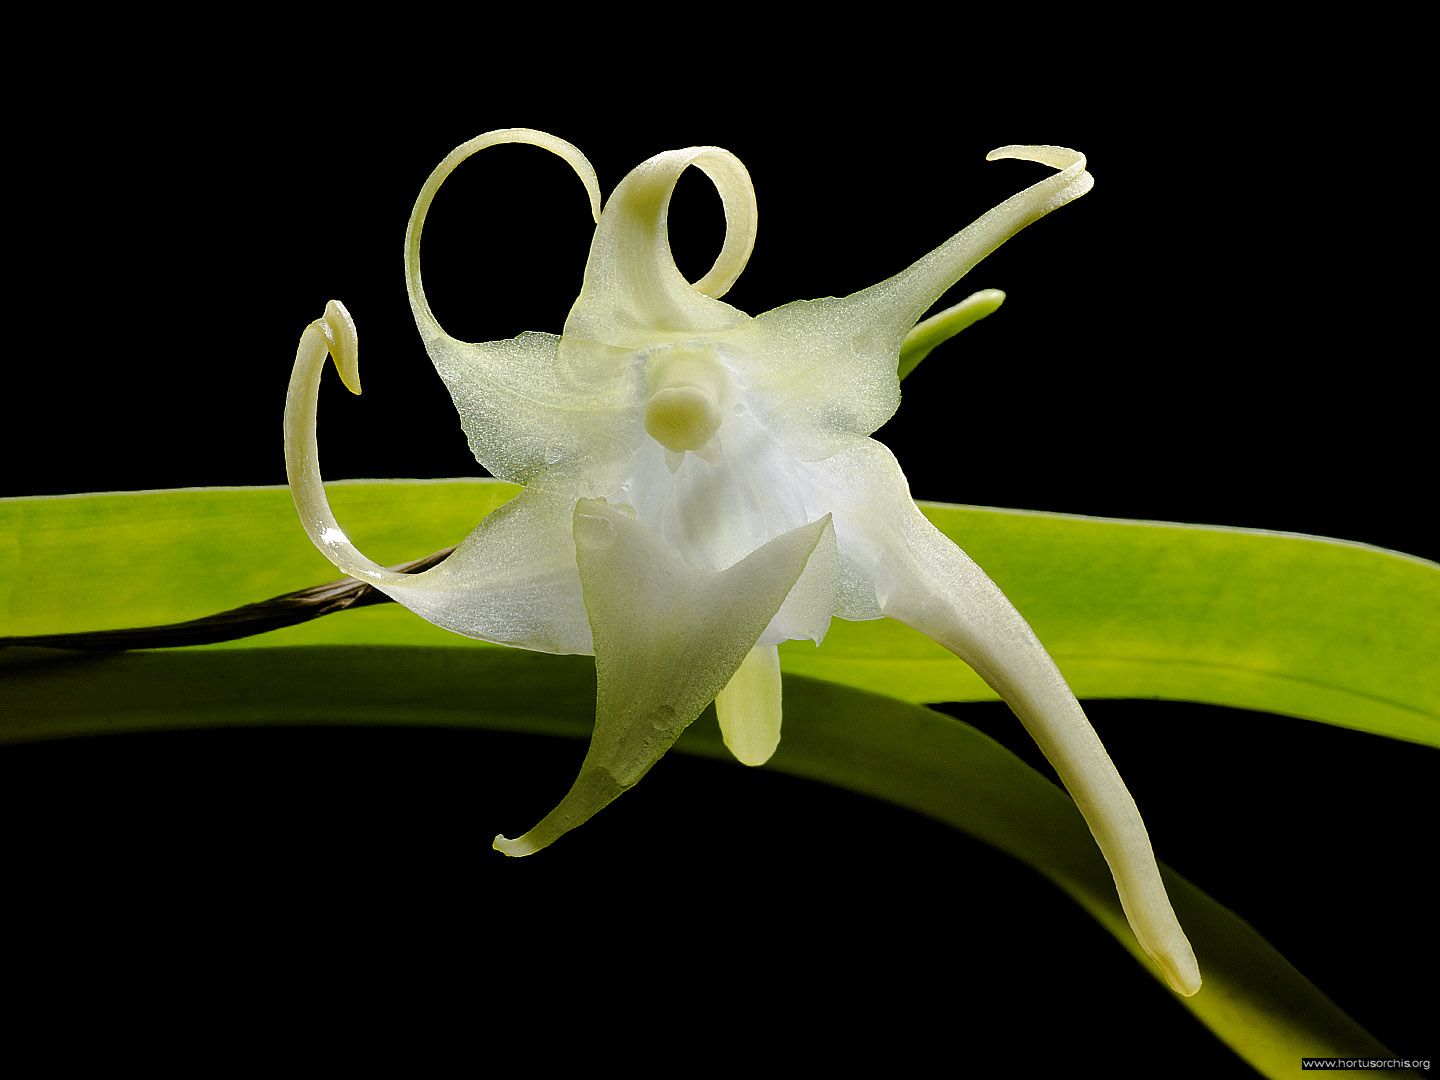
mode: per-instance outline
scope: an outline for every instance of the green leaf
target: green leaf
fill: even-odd
[[[11,705],[0,725],[0,741],[21,741],[91,733],[245,725],[322,724],[403,724],[457,726],[588,737],[595,691],[593,664],[587,658],[546,656],[495,649],[476,650],[458,664],[453,649],[405,647],[313,647],[288,649],[184,650],[97,656],[18,648],[0,656],[0,671]],[[1163,984],[1163,979],[1135,942],[1120,906],[1107,868],[1069,796],[999,745],[965,724],[924,708],[827,683],[791,676],[786,683],[785,736],[769,767],[897,803],[960,829],[1033,867],[1075,900]],[[1179,1001],[1266,1076],[1292,1075],[1301,1055],[1384,1056],[1384,1049],[1322,994],[1245,922],[1168,869],[1167,887],[1200,961],[1206,982],[1199,995]],[[728,761],[714,720],[691,725],[677,746],[686,751]]]
[[[1435,746],[1440,739],[1440,565],[1354,543],[1248,530],[1125,521],[922,503],[926,514],[985,568],[1026,615],[1080,697],[1147,697],[1210,703],[1292,715]],[[335,570],[311,547],[296,521],[287,489],[278,487],[171,491],[0,500],[0,637],[175,622],[333,579]],[[982,700],[993,696],[968,668],[924,636],[892,622],[848,623],[836,620],[822,649],[792,641],[780,650],[785,670],[917,702]],[[400,562],[454,543],[519,489],[491,480],[345,482],[329,485],[337,514],[364,551],[385,562]],[[344,613],[237,644],[250,647],[324,643],[475,646],[392,605]]]
[[[336,568],[314,549],[300,527],[288,487],[213,488],[0,499],[0,637],[158,624],[199,616],[336,578]],[[519,487],[488,480],[429,481],[410,480],[330,484],[331,499],[348,532],[383,562],[391,563],[451,545],[466,535],[482,518],[518,493]],[[361,617],[343,622],[329,619],[240,644],[277,645],[317,642],[340,643],[473,644],[394,607],[352,613]]]
[[[926,515],[975,559],[1026,616],[1080,698],[1152,698],[1198,702],[1285,714],[1440,747],[1440,565],[1362,544],[1282,533],[922,503]],[[983,700],[994,697],[971,671],[928,638],[893,622],[847,623],[836,620],[821,650],[793,642],[781,649],[786,669],[918,702]]]

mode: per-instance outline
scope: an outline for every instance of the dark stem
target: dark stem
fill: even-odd
[[[342,610],[391,602],[390,598],[364,582],[351,578],[344,578],[188,621],[155,626],[47,635],[0,637],[0,647],[25,646],[88,650],[119,650],[184,647],[239,639],[302,623]],[[455,548],[451,547],[390,568],[400,573],[418,573],[442,562]]]

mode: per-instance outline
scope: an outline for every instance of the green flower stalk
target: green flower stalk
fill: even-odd
[[[378,565],[354,547],[330,509],[320,476],[315,435],[317,392],[327,355],[350,390],[360,392],[356,326],[336,300],[301,335],[285,413],[287,470],[297,509],[313,542],[340,570],[372,585],[431,622],[462,635],[525,649],[596,656],[597,700],[593,737],[577,779],[553,811],[516,839],[497,836],[494,847],[512,857],[534,853],[576,827],[638,781],[712,701],[727,747],[746,765],[766,762],[781,736],[782,692],[777,646],[786,640],[822,640],[832,619],[894,618],[923,632],[967,662],[1014,709],[1075,799],[1112,871],[1128,922],[1178,994],[1195,994],[1201,982],[1193,952],[1172,910],[1136,805],[1063,677],[1022,616],[974,561],[920,515],[893,454],[869,437],[899,406],[899,357],[909,338],[908,359],[998,306],[999,294],[987,290],[912,334],[924,313],[975,264],[1023,228],[1092,188],[1082,154],[1054,146],[1007,146],[988,156],[1036,161],[1056,171],[1005,201],[904,271],[852,296],[795,302],[753,318],[721,300],[748,262],[756,232],[756,198],[747,171],[727,150],[698,147],[658,154],[625,176],[603,207],[595,171],[575,146],[540,131],[509,129],[481,135],[456,149],[431,173],[412,212],[405,244],[411,308],[432,360],[449,389],[475,456],[493,475],[526,486],[521,494],[482,522],[445,561],[419,574],[401,574]],[[531,332],[503,342],[465,343],[448,336],[429,309],[420,268],[421,234],[430,203],[445,178],[470,154],[504,142],[538,145],[566,160],[583,182],[597,223],[581,290],[559,336]],[[726,237],[713,267],[695,283],[682,277],[670,251],[667,218],[674,185],[693,166],[714,182],[725,208]]]

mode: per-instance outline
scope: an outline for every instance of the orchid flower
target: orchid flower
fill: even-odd
[[[1195,957],[1171,907],[1138,809],[1069,687],[1027,623],[979,566],[920,514],[893,454],[869,437],[899,406],[899,355],[909,336],[912,354],[998,306],[998,293],[983,292],[912,334],[924,313],[973,266],[1016,232],[1092,188],[1082,154],[1054,146],[1006,146],[988,156],[1040,162],[1057,171],[1008,199],[898,275],[850,296],[795,302],[753,318],[721,300],[748,262],[756,232],[756,199],[747,171],[731,153],[708,145],[658,154],[626,175],[603,208],[595,170],[573,145],[540,131],[507,128],[459,146],[430,174],[406,231],[406,267],[411,307],[430,356],[450,391],[476,459],[495,476],[524,485],[524,491],[481,523],[445,561],[420,574],[403,574],[378,565],[355,548],[331,512],[318,469],[315,424],[318,389],[327,355],[352,393],[360,393],[355,323],[335,300],[301,336],[285,411],[287,471],[300,518],[313,542],[335,565],[441,627],[469,637],[541,652],[595,655],[598,695],[593,737],[574,785],[547,816],[517,839],[496,837],[495,848],[515,857],[543,849],[635,784],[712,701],[727,747],[746,765],[766,762],[781,738],[782,688],[777,646],[788,639],[822,641],[831,619],[893,618],[918,629],[968,663],[1014,709],[1079,805],[1109,865],[1136,937],[1178,993],[1194,994],[1201,983]],[[422,282],[419,247],[427,210],[444,179],[470,155],[503,142],[539,145],[568,162],[584,184],[596,223],[582,287],[559,336],[527,332],[511,340],[466,344],[447,335],[430,310]],[[690,166],[703,171],[722,196],[727,232],[714,266],[690,283],[675,266],[668,237],[668,205],[679,176]]]

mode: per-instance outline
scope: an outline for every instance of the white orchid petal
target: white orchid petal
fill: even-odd
[[[775,646],[788,640],[809,640],[818,645],[824,640],[839,600],[839,562],[834,528],[825,531],[816,545],[798,580],[760,637],[758,646]]]
[[[914,587],[896,591],[887,605],[886,614],[927,634],[965,661],[1012,707],[1075,800],[1110,867],[1124,911],[1143,949],[1160,967],[1173,990],[1189,997],[1201,988],[1197,962],[1168,897],[1143,820],[1121,777],[1061,674],[1024,619],[976,564],[936,531],[932,550],[917,560]]]
[[[842,448],[850,435],[868,435],[890,418],[899,403],[898,359],[908,334],[927,309],[978,262],[1027,225],[1089,190],[1093,183],[1080,153],[1060,147],[1012,146],[994,151],[988,156],[1022,158],[1062,169],[1005,201],[900,274],[847,297],[795,302],[765,313],[727,337],[750,361],[749,381],[756,391],[757,416],[797,455],[808,460],[823,458]]]
[[[490,131],[465,142],[447,155],[428,177],[413,207],[406,231],[405,255],[407,283],[412,311],[422,335],[427,340],[439,337],[449,337],[433,315],[424,290],[421,265],[421,239],[426,219],[433,200],[443,183],[459,165],[482,149],[505,144],[533,145],[554,153],[571,166],[585,187],[594,220],[599,221],[602,197],[596,172],[586,157],[572,144],[547,133],[528,128],[511,128]]]
[[[782,690],[778,648],[772,645],[754,647],[715,700],[715,710],[724,743],[738,761],[749,766],[760,766],[768,761],[779,745],[782,721]]]
[[[421,238],[430,206],[441,185],[462,162],[482,149],[507,144],[535,145],[566,160],[584,184],[594,218],[600,219],[601,194],[594,170],[582,153],[568,142],[539,131],[518,128],[493,131],[474,138],[451,152],[433,171],[417,197],[406,234],[406,275],[412,311],[429,356],[449,389],[474,456],[493,476],[525,484],[544,471],[555,473],[618,459],[636,439],[636,425],[626,421],[636,388],[622,367],[597,361],[577,369],[559,363],[557,336],[527,332],[513,339],[478,343],[462,342],[447,334],[432,312],[424,290],[421,266]]]
[[[604,206],[587,264],[582,290],[564,326],[562,349],[602,345],[631,350],[667,337],[730,330],[750,318],[719,299],[741,274],[753,248],[757,222],[754,190],[747,171],[733,154],[716,147],[695,147],[663,153],[644,162],[623,179]],[[680,175],[692,165],[708,175],[720,193],[726,216],[726,236],[716,263],[699,281],[689,284],[676,266],[670,247],[668,221],[670,200]]]
[[[323,318],[314,322],[302,333],[286,404],[285,443],[287,473],[297,510],[312,543],[342,571],[365,581],[433,623],[469,637],[551,653],[590,653],[591,643],[575,561],[570,522],[574,499],[531,487],[486,518],[445,561],[421,574],[401,574],[380,565],[362,554],[341,528],[328,502],[319,470],[316,419],[319,384],[327,354],[332,351],[348,386],[358,390],[357,338],[352,321],[342,305],[332,300]]]
[[[635,449],[644,435],[635,407],[641,390],[622,365],[596,365],[586,374],[558,362],[558,338],[551,334],[525,333],[513,339],[482,343],[465,343],[446,338],[427,341],[428,353],[451,395],[474,457],[494,476],[517,483],[533,483],[542,475],[550,487],[576,489],[603,487],[605,480]]]
[[[915,588],[898,590],[887,605],[886,614],[927,634],[969,664],[1013,709],[1075,800],[1110,867],[1124,911],[1143,949],[1160,967],[1173,990],[1188,997],[1200,989],[1200,976],[1194,953],[1176,917],[1159,872],[1147,830],[1131,795],[1062,675],[1023,618],[975,563],[937,533],[936,547],[922,562],[930,577],[915,579]]]
[[[540,652],[560,654],[590,654],[593,650],[569,526],[573,509],[572,498],[532,487],[486,517],[445,561],[419,575],[406,575],[403,582],[378,585],[388,595],[436,625],[465,636]]]
[[[1200,978],[1193,952],[1174,914],[1159,873],[1148,835],[1134,802],[1099,739],[1052,659],[1001,590],[962,550],[924,518],[911,500],[903,473],[888,450],[871,440],[857,440],[848,451],[812,469],[815,483],[831,490],[842,561],[869,567],[883,614],[916,628],[963,659],[1007,702],[1033,737],[1077,803],[1113,873],[1121,903],[1143,949],[1160,965],[1173,989],[1186,996],[1199,990]]]
[[[675,454],[655,440],[645,440],[632,457],[618,496],[635,509],[638,517],[689,564],[718,570],[730,565],[777,536],[815,519],[821,511],[810,513],[800,467],[768,432],[744,410],[729,412],[719,433],[724,447],[714,454]]]
[[[985,160],[1018,159],[1042,164],[1060,170],[1002,202],[898,275],[844,299],[846,303],[861,306],[876,331],[904,335],[936,301],[978,263],[1027,226],[1092,189],[1093,177],[1087,172],[1085,155],[1064,147],[1011,145],[991,151]]]
[[[628,511],[594,499],[577,503],[574,520],[575,547],[596,649],[597,703],[595,731],[577,780],[559,805],[537,825],[518,839],[496,838],[495,848],[509,855],[525,855],[539,850],[587,819],[639,780],[732,678],[796,582],[830,524],[828,516],[780,536],[735,565],[720,571],[698,569],[685,563]]]
[[[325,316],[307,325],[298,345],[287,396],[284,420],[284,444],[288,480],[300,520],[315,546],[343,572],[376,585],[398,581],[405,576],[380,565],[361,554],[341,528],[328,503],[319,469],[316,419],[320,381],[326,361],[334,351],[343,382],[354,393],[359,393],[358,342],[349,313],[337,300],[328,303]]]

